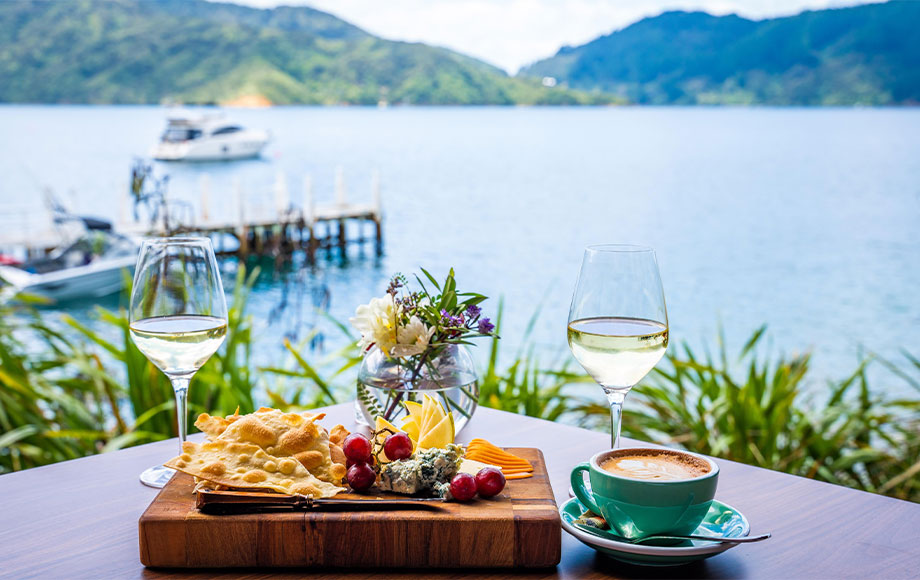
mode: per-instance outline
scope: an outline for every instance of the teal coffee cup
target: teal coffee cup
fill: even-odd
[[[636,538],[654,534],[686,535],[692,533],[703,520],[715,495],[719,472],[718,465],[710,459],[696,454],[668,449],[624,448],[598,453],[587,462],[576,465],[571,474],[571,483],[573,491],[578,500],[591,511],[604,517],[613,532],[627,538]],[[583,474],[587,470],[592,490],[586,488]]]

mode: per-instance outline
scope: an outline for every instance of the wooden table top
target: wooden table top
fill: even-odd
[[[563,531],[561,565],[549,570],[497,572],[493,577],[558,578],[665,577],[714,578],[920,578],[920,505],[717,459],[721,469],[718,498],[742,511],[751,523],[752,533],[773,532],[773,538],[764,542],[738,546],[711,559],[674,568],[646,568],[619,563],[599,555]],[[194,571],[145,569],[138,560],[138,519],[158,491],[141,485],[137,475],[144,469],[177,453],[176,439],[0,476],[0,577],[31,578],[287,577],[309,576],[361,578],[457,578],[465,575],[459,570],[368,570],[360,571],[298,570],[287,571],[257,570]],[[610,444],[608,435],[484,408],[479,410],[460,438],[483,437],[503,446],[537,447],[543,450],[558,504],[566,500],[570,468]],[[327,408],[328,420],[354,425],[351,403]],[[468,575],[479,578],[488,576],[484,570],[473,571]]]

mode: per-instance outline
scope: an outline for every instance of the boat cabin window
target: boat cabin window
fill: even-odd
[[[197,139],[202,136],[202,131],[194,129],[178,128],[169,128],[164,134],[162,138],[163,142],[179,142]]]
[[[218,130],[213,131],[212,135],[221,135],[230,134],[242,131],[242,128],[238,126],[226,126],[216,129]]]

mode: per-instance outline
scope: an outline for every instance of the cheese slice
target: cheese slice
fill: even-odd
[[[437,428],[437,427],[447,415],[447,414],[441,403],[434,398],[426,394],[424,399],[429,406],[428,414],[425,417],[420,429],[420,435],[424,438],[424,434]],[[448,443],[453,441],[452,435]]]
[[[402,430],[405,431],[414,442],[417,442],[420,434],[420,430],[419,426],[412,417],[406,417],[403,419]]]
[[[454,441],[453,422],[451,417],[443,415],[439,422],[429,430],[423,430],[421,437],[418,443],[419,447],[427,449],[434,448],[444,448]]]
[[[410,416],[420,427],[423,413],[423,408],[422,404],[412,401],[405,401],[405,406]]]
[[[474,476],[482,469],[488,467],[492,467],[502,471],[502,466],[493,465],[486,463],[464,458],[460,466],[459,472],[466,473]]]
[[[420,424],[420,432],[423,433],[427,431],[431,420],[431,416],[434,411],[432,403],[434,401],[426,394],[423,398],[422,418]]]

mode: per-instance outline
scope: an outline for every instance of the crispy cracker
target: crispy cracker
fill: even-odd
[[[311,474],[328,483],[340,484],[346,473],[345,458],[340,445],[349,432],[341,425],[334,427],[335,442],[330,442],[331,435],[314,421],[323,418],[326,414],[309,414],[285,413],[279,410],[263,407],[253,413],[240,416],[236,414],[225,419],[203,414],[196,421],[196,426],[207,433],[212,441],[223,440],[257,445],[270,455],[277,457],[295,457]]]
[[[199,444],[188,442],[183,443],[183,453],[165,464],[169,467],[223,486],[247,490],[262,490],[267,489],[287,494],[300,494],[317,498],[332,497],[345,489],[318,479],[292,457],[273,457],[256,445],[224,440],[218,440]]]

